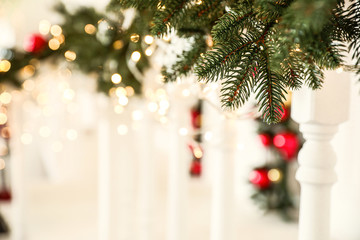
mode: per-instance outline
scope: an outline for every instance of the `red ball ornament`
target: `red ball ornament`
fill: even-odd
[[[191,119],[192,127],[195,129],[197,129],[201,127],[201,112],[197,109],[192,109],[191,112]]]
[[[273,143],[275,147],[279,149],[280,152],[283,156],[286,161],[291,161],[297,155],[299,148],[299,141],[297,135],[293,133],[289,132],[284,132],[286,133],[281,133],[274,136]]]
[[[24,50],[30,53],[38,53],[42,51],[46,47],[47,43],[46,39],[40,34],[32,34],[27,37],[24,42]]]
[[[249,179],[251,183],[255,186],[260,189],[266,189],[271,186],[271,182],[268,176],[268,169],[264,168],[259,168],[261,169],[256,169],[251,172],[249,176]]]
[[[281,121],[284,121],[288,119],[290,115],[290,109],[283,106],[282,109],[283,110],[281,116]]]
[[[11,196],[11,195],[10,191],[6,189],[2,189],[0,192],[0,201],[10,201],[12,197]]]
[[[191,176],[193,176],[197,177],[201,175],[202,169],[201,162],[199,161],[192,161],[191,167],[190,168],[190,172]]]
[[[263,134],[259,134],[260,139],[262,143],[265,147],[269,147],[272,143],[272,139],[270,135],[265,133],[261,133]]]

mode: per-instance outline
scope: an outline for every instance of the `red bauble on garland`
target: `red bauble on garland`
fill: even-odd
[[[30,53],[38,53],[45,49],[45,46],[46,48],[48,42],[46,40],[41,34],[32,34],[27,37],[24,42],[24,50]]]
[[[191,119],[192,127],[195,129],[201,128],[201,112],[197,109],[192,109],[191,112]]]
[[[196,160],[194,162],[193,160],[190,168],[190,174],[193,176],[200,176],[202,171],[202,169],[201,162]]]
[[[279,149],[280,152],[283,156],[285,160],[289,161],[293,159],[297,155],[299,148],[299,141],[297,135],[291,132],[284,132],[286,133],[281,133],[274,136],[273,143],[275,147]]]
[[[260,189],[266,189],[270,187],[271,183],[271,182],[268,176],[268,169],[266,168],[257,168],[259,169],[255,169],[250,173],[249,178],[250,182],[255,186]]]
[[[262,143],[265,147],[269,147],[272,143],[272,141],[273,141],[271,136],[269,134],[263,133],[261,134],[259,134],[260,139]]]

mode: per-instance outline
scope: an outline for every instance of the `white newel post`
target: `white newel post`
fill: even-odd
[[[294,92],[293,97],[292,114],[292,118],[300,124],[300,129],[306,141],[299,153],[298,159],[300,165],[296,175],[297,180],[301,183],[301,187],[299,226],[299,240],[330,240],[330,219],[331,187],[336,181],[336,175],[334,168],[336,161],[336,155],[330,142],[337,131],[339,124],[348,119],[350,79],[347,74],[338,74],[333,71],[325,74],[324,86],[321,90],[313,91],[307,88]]]
[[[220,157],[213,160],[214,162],[214,167],[213,172],[214,176],[212,194],[211,222],[210,231],[210,240],[233,240],[235,236],[234,219],[235,214],[234,201],[235,196],[234,189],[234,161],[236,157],[236,145],[237,141],[236,120],[228,118],[221,121],[219,130],[216,134],[221,140],[222,151]]]

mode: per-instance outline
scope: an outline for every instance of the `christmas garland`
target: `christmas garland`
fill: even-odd
[[[152,34],[158,36],[166,35],[169,30],[175,29],[179,36],[191,39],[193,43],[192,48],[179,55],[179,60],[171,68],[163,70],[166,80],[171,81],[194,70],[200,80],[209,81],[222,81],[222,103],[224,107],[232,109],[239,107],[247,101],[251,93],[255,92],[262,116],[266,123],[276,123],[282,118],[286,89],[297,89],[304,85],[308,86],[313,89],[321,88],[323,81],[323,70],[342,68],[353,70],[360,74],[360,30],[359,26],[360,18],[360,2],[352,0],[350,5],[346,8],[343,0],[236,0],[135,0],[112,0],[110,6],[121,8],[134,7],[140,9],[150,9],[155,12],[153,20]],[[356,61],[355,66],[346,66],[343,57],[348,51],[353,51],[353,57]]]
[[[139,78],[129,66],[132,64],[136,70],[141,73],[148,65],[148,58],[153,52],[155,47],[153,38],[149,35],[149,23],[151,16],[148,12],[144,11],[136,13],[132,22],[129,27],[125,29],[123,25],[124,21],[124,14],[118,13],[114,19],[111,13],[106,14],[98,13],[93,8],[85,7],[79,8],[73,13],[69,12],[62,3],[55,7],[56,12],[62,16],[64,20],[62,24],[54,25],[45,20],[40,23],[39,27],[40,33],[30,35],[24,42],[24,51],[15,48],[2,50],[0,58],[0,83],[9,83],[19,88],[25,80],[34,76],[39,68],[42,61],[47,60],[57,63],[65,60],[70,63],[70,67],[76,68],[85,73],[96,73],[98,80],[98,89],[108,94],[114,92],[109,90],[121,87],[127,89],[127,94],[130,95],[141,92],[141,82]]]
[[[256,203],[266,211],[274,211],[279,213],[287,220],[291,220],[296,219],[297,211],[294,194],[296,191],[289,186],[289,181],[294,179],[293,172],[290,171],[290,167],[296,159],[299,150],[302,144],[303,140],[298,130],[298,125],[289,117],[290,113],[290,108],[288,106],[283,109],[284,114],[281,118],[280,123],[270,126],[264,123],[261,119],[257,118],[258,126],[258,135],[263,145],[266,149],[266,160],[264,164],[253,169],[249,175],[249,181],[254,187],[254,193],[252,197]]]

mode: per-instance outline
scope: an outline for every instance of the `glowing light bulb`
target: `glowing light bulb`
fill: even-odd
[[[60,45],[60,41],[58,39],[54,38],[53,38],[49,40],[48,45],[50,49],[55,51],[55,50],[59,49]]]
[[[114,73],[111,77],[111,81],[115,84],[119,84],[122,80],[122,78],[120,74],[116,73]]]
[[[84,28],[84,30],[87,34],[92,35],[96,33],[96,27],[94,25],[90,24],[86,24]]]
[[[151,47],[147,48],[145,51],[145,55],[147,56],[151,56],[153,53],[153,49],[152,51]]]
[[[139,41],[140,37],[139,34],[135,33],[133,33],[132,35],[131,33],[130,40],[135,43]]]
[[[125,95],[121,95],[120,97],[119,95],[118,103],[123,106],[127,105],[128,103],[128,99]]]
[[[114,112],[117,114],[119,114],[123,113],[124,109],[124,107],[120,105],[116,105],[114,108]]]
[[[9,104],[11,102],[12,96],[9,92],[3,92],[2,94],[1,92],[0,98],[0,102],[3,104]]]
[[[41,20],[39,24],[39,32],[44,35],[46,35],[50,32],[51,24],[48,20]]]
[[[277,169],[270,169],[268,172],[268,178],[271,179],[269,180],[273,182],[277,182],[281,181],[282,177],[282,173]]]
[[[53,25],[52,27],[51,25],[50,32],[53,36],[58,36],[62,34],[62,28],[58,25]]]
[[[141,53],[137,51],[134,51],[131,55],[131,60],[135,62],[138,62],[139,61],[141,57]]]
[[[69,50],[65,52],[64,55],[67,61],[74,61],[76,58],[76,53],[72,51]]]
[[[0,63],[0,72],[7,72],[9,71],[11,67],[11,63],[7,60],[1,60]]]
[[[154,42],[154,38],[150,35],[146,35],[144,39],[145,43],[150,45],[151,44]]]

